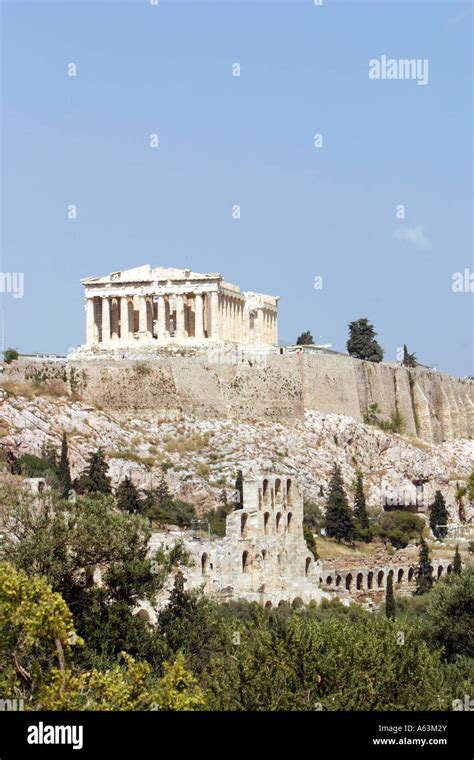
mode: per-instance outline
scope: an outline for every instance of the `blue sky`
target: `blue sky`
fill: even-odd
[[[243,289],[280,295],[280,339],[292,342],[302,330],[310,329],[316,339],[345,351],[348,322],[366,315],[374,324],[389,360],[404,342],[422,361],[452,374],[473,374],[473,293],[452,293],[452,274],[468,268],[472,270],[472,4],[445,2],[332,1],[315,6],[313,0],[213,2],[162,0],[154,7],[148,1],[2,1],[3,76],[2,81],[2,271],[25,272],[24,298],[1,295],[5,318],[5,343],[26,351],[63,351],[84,341],[84,308],[79,278],[146,264],[219,272]],[[412,80],[370,81],[367,62],[381,57],[429,59],[429,82],[423,87]],[[148,147],[151,133],[159,134],[160,148]],[[77,219],[67,219],[68,205],[77,205]],[[396,205],[405,205],[405,220],[396,219]],[[323,148],[312,145],[315,133],[323,134]],[[232,219],[232,204],[241,206],[241,219]],[[323,290],[314,290],[314,277],[323,276]],[[77,65],[77,77],[67,77],[67,65]],[[232,63],[240,63],[241,77],[232,77]]]

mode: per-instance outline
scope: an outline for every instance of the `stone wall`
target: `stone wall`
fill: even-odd
[[[98,404],[105,410],[150,411],[165,417],[192,415],[204,418],[233,417],[245,420],[265,419],[289,423],[309,410],[347,415],[362,422],[369,404],[377,403],[381,411],[380,417],[387,420],[397,408],[406,420],[405,433],[433,443],[474,436],[474,382],[422,368],[411,370],[386,364],[377,365],[341,355],[281,355],[277,353],[258,355],[235,351],[228,354],[171,355],[166,352],[139,359],[95,359],[63,363],[18,361],[4,368],[3,379],[8,382],[53,383],[91,403]]]

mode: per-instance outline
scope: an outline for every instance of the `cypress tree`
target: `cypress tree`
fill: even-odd
[[[351,542],[354,537],[354,525],[343,483],[341,471],[338,465],[334,464],[329,487],[329,491],[326,509],[325,522],[326,535],[335,539],[339,542],[344,541]]]
[[[167,484],[166,478],[164,473],[162,473],[157,487],[155,493],[156,503],[159,508],[163,508],[171,506],[173,501],[172,497]]]
[[[436,539],[441,539],[445,537],[448,531],[447,526],[446,528],[449,519],[449,515],[446,506],[445,500],[440,490],[436,491],[434,503],[431,506],[430,517],[429,521],[432,532]]]
[[[422,595],[430,591],[433,585],[433,568],[430,561],[429,554],[429,547],[425,540],[421,537],[419,547],[419,562],[415,572],[416,586],[415,595]]]
[[[67,496],[72,486],[72,482],[69,463],[67,437],[65,432],[63,431],[59,463],[57,468],[59,483],[63,496]]]
[[[456,548],[453,563],[453,573],[456,575],[460,575],[462,571],[462,565],[461,558],[459,550],[459,546],[457,544]]]
[[[116,496],[117,507],[123,511],[133,513],[141,511],[142,504],[140,499],[138,490],[128,476],[126,476],[117,489]]]
[[[111,494],[111,482],[107,473],[108,467],[103,450],[100,447],[97,451],[90,454],[88,460],[87,466],[81,478],[81,485],[86,492],[95,493]]]
[[[362,474],[359,470],[357,474],[354,508],[354,515],[356,531],[359,538],[367,543],[369,543],[372,539],[372,532],[370,527],[370,523],[366,507],[366,501],[363,486],[363,481]]]
[[[235,502],[235,509],[239,509],[243,508],[243,475],[242,470],[239,469],[237,473],[235,484],[235,489],[237,492],[237,498]]]
[[[387,618],[391,619],[395,619],[395,600],[393,586],[393,572],[389,572],[387,577],[387,581],[385,601],[385,613]]]

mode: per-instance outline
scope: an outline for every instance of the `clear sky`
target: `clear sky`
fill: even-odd
[[[472,4],[453,1],[324,1],[320,7],[311,0],[226,1],[134,0],[28,2],[2,0],[3,77],[2,82],[2,272],[24,272],[24,297],[2,294],[6,345],[25,351],[63,351],[84,341],[85,319],[80,278],[145,264],[219,272],[242,288],[280,296],[279,329],[282,341],[294,342],[299,333],[310,328],[315,339],[345,351],[348,322],[366,316],[373,322],[390,361],[404,342],[425,363],[454,374],[473,375],[473,292],[453,293],[452,274],[474,269],[472,254]],[[411,79],[369,79],[369,60],[383,57],[428,59],[428,84]],[[159,134],[159,148],[150,147],[150,134]],[[67,219],[70,204],[77,207],[77,219]],[[240,220],[232,217],[232,205],[240,204]],[[398,204],[405,206],[405,219],[395,216]],[[70,62],[77,66],[77,76],[67,76]],[[314,147],[314,134],[322,134],[322,147]],[[321,290],[313,288],[316,276],[323,277]],[[233,63],[240,63],[240,77],[233,76]]]

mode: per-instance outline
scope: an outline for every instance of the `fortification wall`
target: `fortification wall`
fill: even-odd
[[[39,389],[49,387],[75,395],[85,401],[100,405],[103,409],[154,412],[163,417],[193,415],[204,418],[234,417],[244,420],[266,419],[290,424],[310,410],[348,415],[362,422],[370,404],[378,404],[381,419],[387,419],[398,409],[404,417],[406,433],[434,443],[461,438],[474,437],[474,382],[422,368],[411,370],[386,364],[378,365],[338,355],[280,355],[275,353],[263,356],[239,355],[225,361],[215,361],[213,355],[173,356],[162,354],[139,360],[102,358],[63,362],[31,362],[20,360],[4,367],[3,380],[5,384],[28,382]]]

